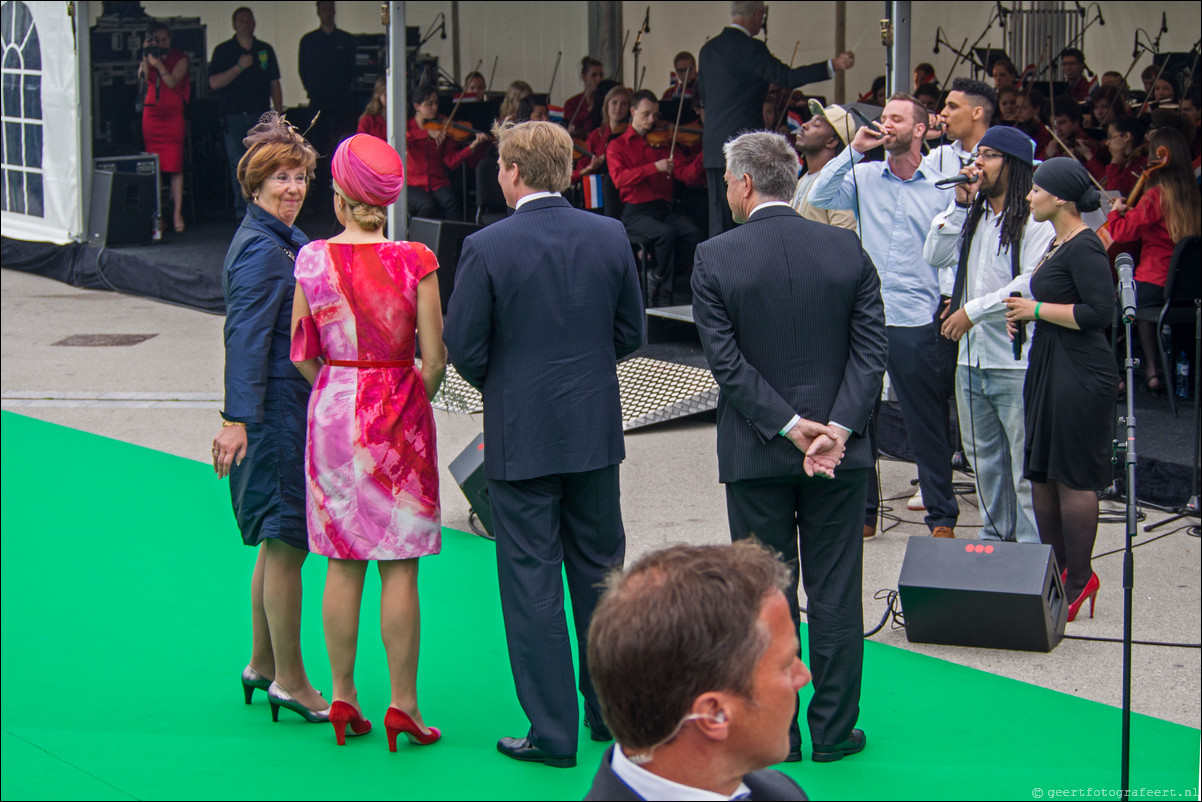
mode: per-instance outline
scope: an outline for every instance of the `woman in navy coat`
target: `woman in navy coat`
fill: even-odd
[[[293,225],[313,176],[316,157],[314,150],[283,118],[269,112],[242,142],[248,148],[236,171],[248,208],[225,257],[223,283],[226,303],[225,344],[225,403],[222,426],[213,443],[212,453],[217,477],[229,476],[232,505],[245,544],[259,549],[252,578],[252,656],[241,677],[247,705],[256,688],[267,691],[274,720],[281,706],[293,710],[312,723],[328,720],[328,704],[308,681],[300,650],[301,568],[309,551],[305,515],[304,448],[309,385],[289,359],[295,254],[309,239]]]

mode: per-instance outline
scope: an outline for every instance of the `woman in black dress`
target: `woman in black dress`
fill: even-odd
[[[1090,617],[1100,582],[1090,566],[1098,519],[1097,491],[1109,485],[1112,474],[1110,459],[1118,372],[1104,330],[1111,322],[1114,305],[1114,286],[1105,247],[1079,215],[1100,207],[1101,196],[1078,161],[1070,158],[1049,159],[1036,170],[1028,198],[1035,221],[1051,220],[1057,234],[1031,279],[1032,298],[1006,298],[1008,320],[1013,326],[1023,321],[1035,320],[1024,392],[1026,433],[1024,475],[1031,481],[1036,519],[1042,543],[1051,545],[1063,573],[1066,597],[1071,601],[1067,620],[1073,621],[1086,598],[1090,600]]]

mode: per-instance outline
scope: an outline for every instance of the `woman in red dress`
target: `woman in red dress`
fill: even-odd
[[[182,212],[184,146],[185,134],[184,108],[190,97],[190,84],[188,76],[189,59],[184,52],[171,47],[171,35],[169,27],[160,22],[152,22],[145,45],[146,54],[139,68],[140,77],[146,77],[147,86],[142,119],[142,127],[146,151],[159,155],[160,171],[169,175],[173,206],[173,223],[176,232],[183,232],[185,227]]]

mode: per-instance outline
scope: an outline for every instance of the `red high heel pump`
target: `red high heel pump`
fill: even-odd
[[[345,745],[346,731],[349,723],[350,729],[350,735],[355,736],[365,735],[371,731],[371,722],[363,717],[353,705],[342,701],[334,701],[330,708],[329,719],[334,728],[338,745]]]
[[[1072,622],[1076,617],[1085,600],[1088,599],[1090,603],[1090,610],[1089,617],[1093,619],[1096,596],[1100,587],[1100,579],[1096,573],[1092,573],[1090,578],[1080,596],[1076,601],[1069,605],[1067,619],[1068,622]]]
[[[423,733],[421,729],[409,715],[398,708],[390,707],[387,712],[385,720],[385,725],[391,752],[396,752],[396,740],[399,733],[405,733],[410,742],[416,745],[428,745],[437,741],[442,737],[439,728],[429,727],[427,732]]]

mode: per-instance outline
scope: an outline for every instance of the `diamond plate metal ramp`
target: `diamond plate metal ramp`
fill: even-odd
[[[624,432],[650,425],[716,409],[719,389],[709,370],[637,356],[619,363],[617,367]],[[482,397],[452,368],[447,371],[442,387],[431,403],[434,408],[457,413],[477,413],[483,410]]]

